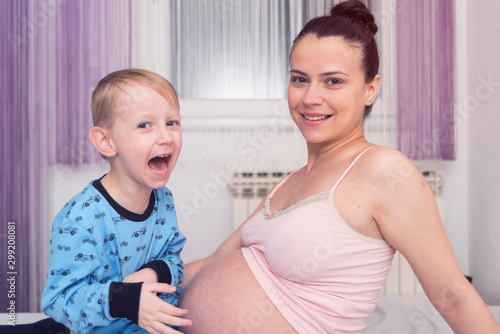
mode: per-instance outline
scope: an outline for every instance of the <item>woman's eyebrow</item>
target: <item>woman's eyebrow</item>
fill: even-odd
[[[339,75],[343,75],[349,77],[349,75],[341,71],[331,71],[333,72],[328,72],[322,73],[318,76],[325,77],[323,76]],[[309,76],[305,73],[298,70],[291,69],[289,72],[290,73],[296,73],[300,75],[308,77]]]
[[[308,76],[307,74],[298,70],[291,69],[289,72],[289,73],[293,73],[291,72],[304,76]]]
[[[349,75],[341,71],[331,71],[333,72],[328,72],[320,74],[320,76],[324,76],[339,75],[343,75],[349,77]]]

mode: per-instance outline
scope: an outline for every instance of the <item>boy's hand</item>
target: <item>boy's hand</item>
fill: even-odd
[[[140,282],[151,283],[156,283],[158,282],[158,278],[156,272],[156,271],[151,268],[144,268],[125,277],[123,281],[123,282],[128,283]]]
[[[181,318],[189,312],[184,309],[177,308],[157,297],[156,293],[172,293],[176,291],[176,287],[163,283],[143,283],[141,291],[138,320],[138,325],[149,332],[154,334],[173,333],[182,333],[166,325],[166,324],[176,326],[189,326],[192,324],[192,320]]]

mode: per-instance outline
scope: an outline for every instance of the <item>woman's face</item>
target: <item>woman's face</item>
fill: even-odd
[[[342,37],[325,37],[319,39],[313,34],[304,37],[295,45],[290,58],[290,79],[288,87],[288,102],[291,115],[306,140],[310,144],[341,143],[363,135],[363,118],[365,106],[373,103],[379,88],[380,80],[378,76],[369,84],[364,83],[364,74],[361,68],[361,49],[345,42]]]

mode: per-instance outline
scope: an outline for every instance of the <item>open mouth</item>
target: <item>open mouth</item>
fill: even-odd
[[[168,171],[168,167],[171,157],[170,153],[169,155],[164,155],[158,156],[149,160],[148,165],[150,169],[154,172],[158,174],[162,174],[167,172]]]
[[[314,116],[310,116],[303,114],[301,114],[304,119],[311,121],[318,121],[326,119],[332,116],[333,115],[328,115]]]

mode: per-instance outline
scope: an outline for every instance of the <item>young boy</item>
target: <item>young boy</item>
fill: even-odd
[[[52,231],[47,283],[42,298],[42,311],[77,333],[142,333],[146,332],[181,333],[167,326],[189,325],[192,321],[182,318],[188,311],[177,308],[178,294],[175,287],[183,280],[183,264],[179,256],[186,239],[178,230],[172,194],[165,186],[179,156],[182,143],[178,97],[174,88],[166,79],[150,71],[139,69],[127,69],[110,73],[99,82],[92,95],[92,108],[94,127],[90,133],[90,139],[99,152],[110,163],[110,172],[97,180],[93,181],[65,205],[55,219]]]

